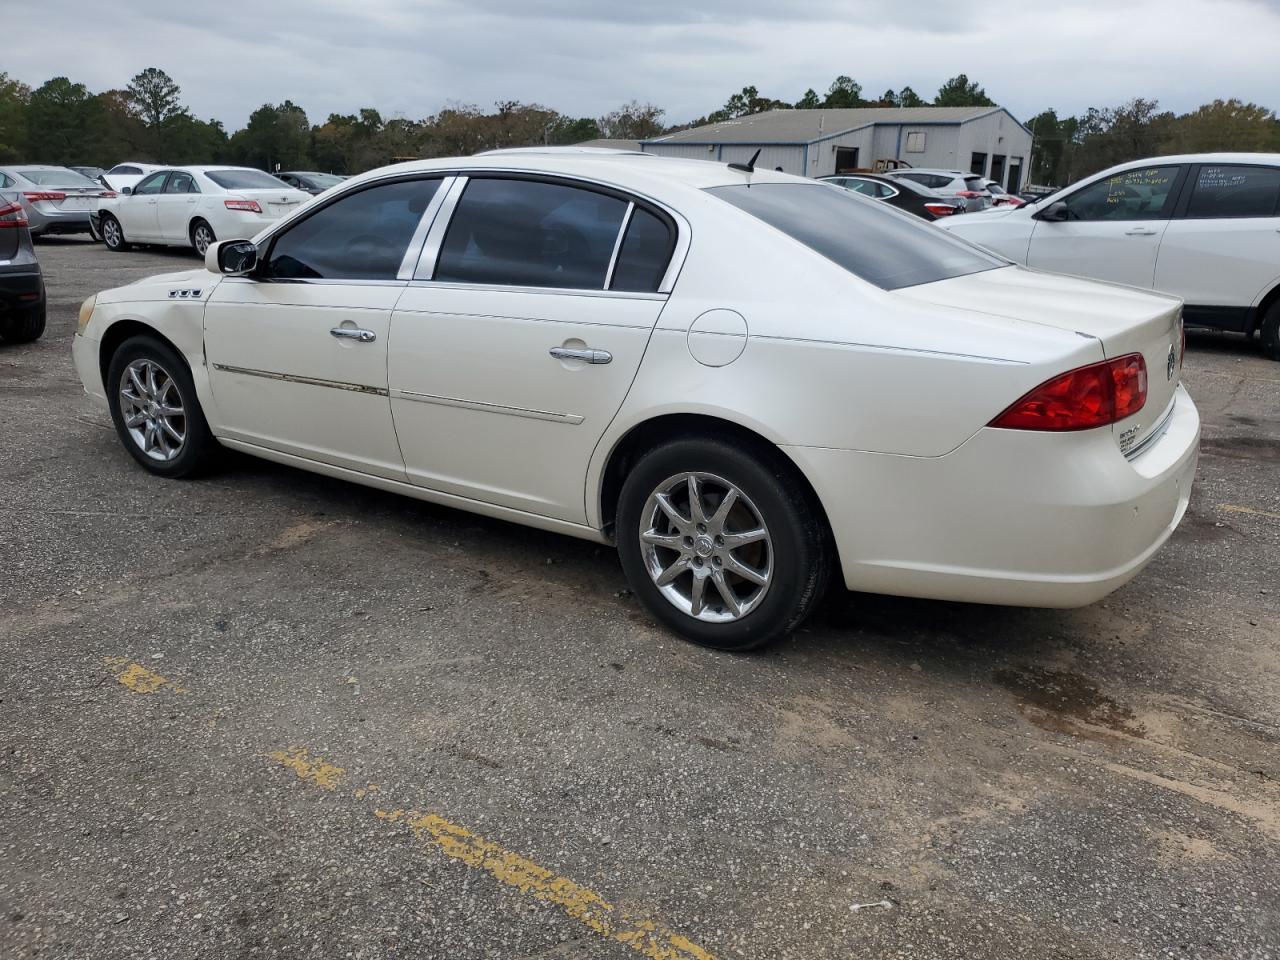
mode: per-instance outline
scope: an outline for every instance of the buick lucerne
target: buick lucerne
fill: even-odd
[[[530,149],[390,166],[353,178],[246,239],[211,242],[204,269],[158,276],[93,296],[82,305],[73,358],[86,390],[109,410],[123,447],[151,474],[181,478],[206,467],[220,445],[323,474],[615,546],[635,594],[665,625],[699,644],[742,650],[784,635],[804,619],[834,574],[851,590],[987,603],[1066,607],[1092,603],[1133,578],[1171,534],[1186,510],[1198,456],[1199,414],[1181,383],[1181,302],[1171,297],[1024,269],[881,203],[802,178],[735,165],[602,151]]]

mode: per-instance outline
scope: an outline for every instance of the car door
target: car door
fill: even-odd
[[[190,241],[189,226],[200,197],[200,191],[193,175],[185,171],[172,171],[162,191],[157,197],[157,220],[161,239],[170,244],[183,244]]]
[[[421,265],[393,314],[388,376],[394,420],[410,481],[438,491],[570,522],[585,523],[585,478],[591,453],[630,387],[669,289],[669,266],[678,236],[676,222],[666,211],[605,188],[547,177],[478,174],[457,179],[427,239]]]
[[[140,180],[129,195],[122,195],[119,199],[115,211],[127,239],[133,241],[158,241],[162,239],[159,224],[159,200],[170,172],[166,170],[154,173]]]
[[[401,177],[372,182],[338,196],[285,227],[264,244],[258,268],[249,276],[223,279],[210,296],[206,310],[205,351],[221,435],[258,446],[360,472],[403,481],[405,473],[391,417],[387,391],[387,355],[392,310],[410,277],[425,230],[422,218],[441,182],[439,178]]]
[[[1167,164],[1127,170],[1092,182],[1063,197],[1067,219],[1056,221],[1041,218],[1042,211],[1035,215],[1026,263],[1031,267],[1150,289],[1153,285],[1157,255],[1185,170],[1181,165]]]
[[[1189,322],[1242,331],[1247,329],[1251,307],[1280,280],[1280,166],[1249,164],[1201,164],[1191,170],[1189,196],[1183,201],[1164,234],[1157,261],[1155,285],[1157,289],[1186,299],[1185,317]]]

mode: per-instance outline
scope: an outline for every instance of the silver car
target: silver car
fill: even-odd
[[[66,167],[32,164],[18,164],[0,167],[0,191],[17,195],[33,235],[90,233],[90,214],[97,210],[100,199],[109,192],[100,184]]]

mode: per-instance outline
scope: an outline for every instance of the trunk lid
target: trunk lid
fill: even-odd
[[[897,295],[949,307],[956,307],[1052,327],[1099,340],[1106,360],[1137,352],[1143,355],[1147,373],[1147,401],[1137,414],[1112,425],[1118,447],[1127,455],[1135,455],[1142,443],[1164,426],[1181,375],[1181,299],[1124,286],[1040,272],[1020,267],[1007,267],[897,291]]]
[[[279,189],[236,189],[228,192],[228,199],[238,198],[257,201],[262,209],[264,216],[273,219],[278,219],[296,210],[302,204],[313,198],[306,192],[283,186]]]

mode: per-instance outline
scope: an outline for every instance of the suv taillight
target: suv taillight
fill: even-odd
[[[959,212],[959,208],[951,204],[927,202],[923,205],[928,212],[937,217],[949,216]]]
[[[1145,405],[1147,394],[1147,374],[1144,357],[1139,353],[1132,354],[1078,368],[1048,380],[1024,396],[989,423],[990,427],[1044,431],[1073,431],[1105,426],[1134,415]]]
[[[0,205],[0,228],[15,228],[28,226],[28,221],[23,212],[21,205],[17,202],[11,202]]]

